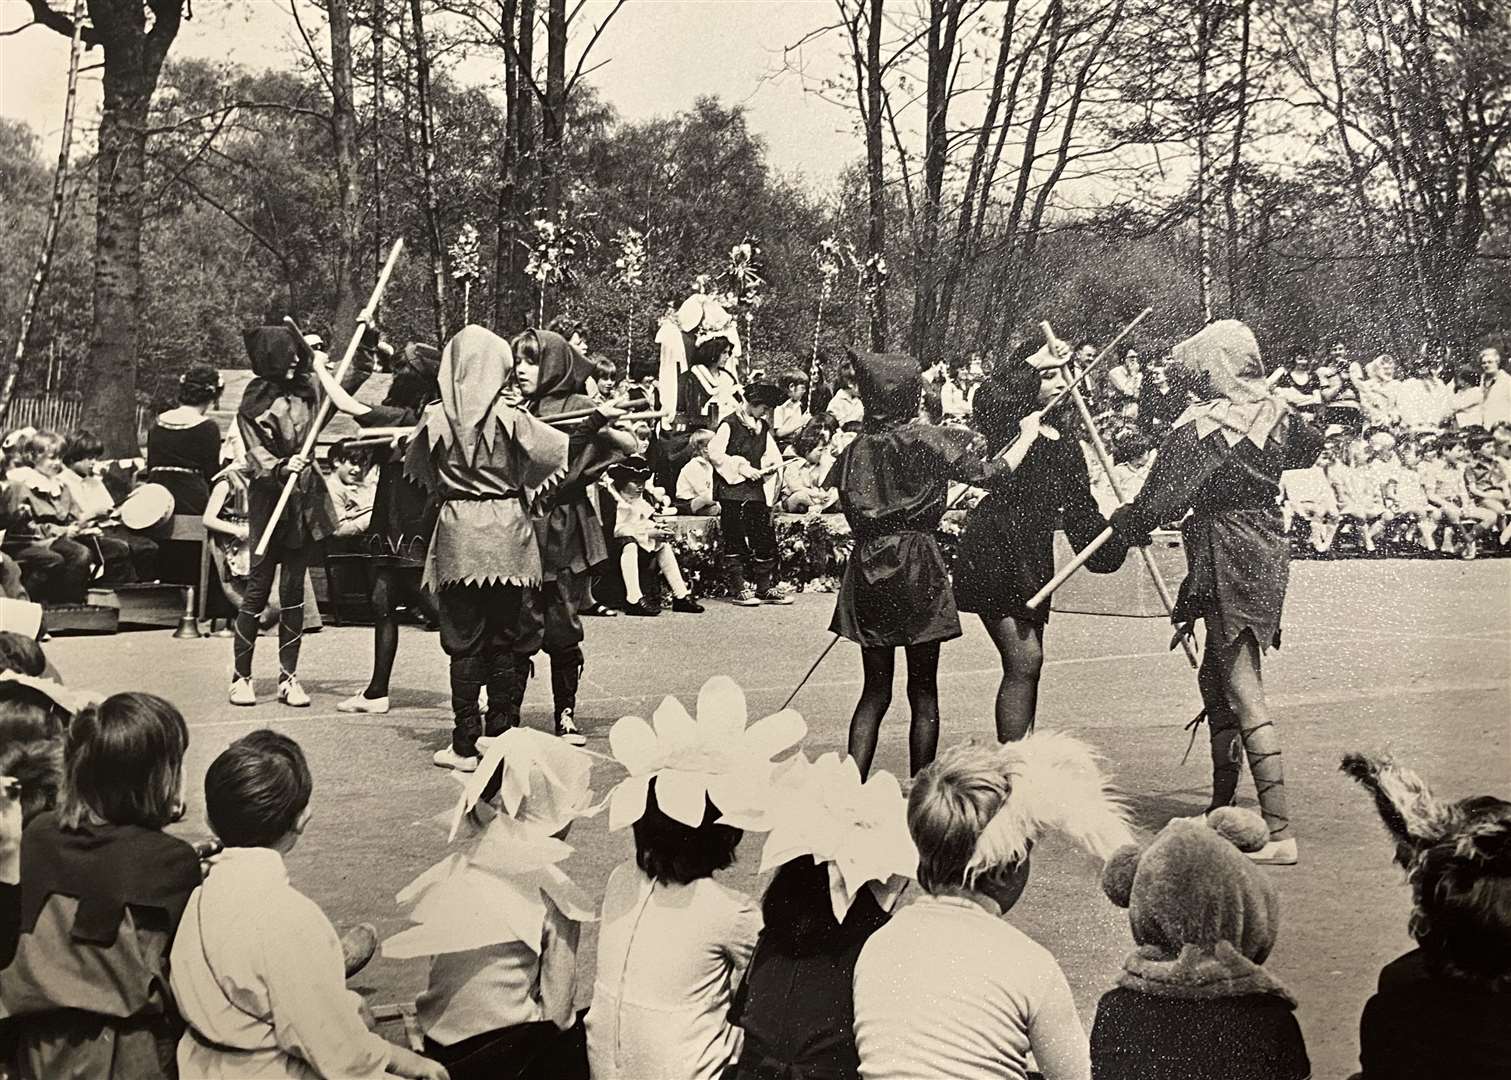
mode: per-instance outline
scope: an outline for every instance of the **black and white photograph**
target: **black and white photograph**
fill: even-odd
[[[1502,1080],[1511,1075],[1511,4],[1501,0],[0,0],[0,1080]]]

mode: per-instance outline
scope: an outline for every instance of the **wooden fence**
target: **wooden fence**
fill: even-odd
[[[54,395],[16,396],[11,401],[3,423],[5,431],[26,426],[69,434],[79,428],[83,402],[79,399]],[[137,427],[139,442],[145,447],[146,434],[156,415],[152,408],[139,404],[136,409]]]

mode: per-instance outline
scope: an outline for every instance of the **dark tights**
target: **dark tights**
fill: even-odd
[[[996,697],[995,714],[998,740],[1004,743],[1020,740],[1034,729],[1038,690],[1043,663],[1043,625],[1007,617],[994,620],[983,616],[982,621],[1000,656],[1003,674]]]
[[[371,598],[374,632],[374,660],[371,678],[363,696],[370,700],[387,697],[398,646],[399,629],[397,611],[402,600],[422,609],[425,617],[433,624],[439,622],[439,612],[434,594],[419,585],[418,570],[404,567],[381,566],[375,569]]]
[[[309,565],[318,557],[320,550],[316,544],[300,548],[274,549],[252,567],[234,625],[233,658],[236,677],[250,677],[254,650],[260,626],[260,617],[270,598],[275,572],[278,579],[280,613],[279,618],[279,656],[280,680],[296,674],[304,625],[305,579]]]
[[[909,773],[914,776],[934,759],[938,740],[939,716],[937,681],[939,641],[905,647],[907,666],[907,693],[911,714],[909,738]],[[895,656],[894,647],[862,647],[864,685],[849,728],[848,753],[856,761],[862,778],[868,776],[875,752],[881,722],[891,703]]]

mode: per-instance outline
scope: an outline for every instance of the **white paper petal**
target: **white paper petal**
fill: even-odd
[[[664,758],[695,744],[699,737],[698,726],[682,704],[674,697],[666,696],[653,714],[653,723],[659,755]]]
[[[582,889],[557,867],[551,867],[541,872],[542,891],[564,916],[576,922],[597,922],[598,915],[595,903]]]
[[[720,675],[708,679],[700,689],[697,702],[697,716],[700,727],[704,728],[710,738],[721,738],[735,739],[745,729],[747,718],[746,698],[742,689],[731,677]]]
[[[616,760],[632,774],[645,772],[657,754],[657,740],[655,732],[645,720],[636,716],[626,716],[615,722],[609,733],[610,748]]]
[[[828,874],[829,892],[833,914],[837,922],[843,923],[853,902],[854,897],[843,877],[834,864],[830,863],[828,867]]]
[[[453,852],[418,876],[396,895],[396,903],[402,906],[415,902],[430,888],[456,874],[465,864],[465,857]]]
[[[630,776],[618,784],[611,793],[609,800],[609,830],[615,831],[631,825],[645,813],[647,801],[649,778],[640,776]]]
[[[807,732],[807,726],[801,715],[794,710],[787,709],[757,721],[745,731],[742,741],[742,749],[765,760],[769,760],[801,741]]]
[[[673,819],[693,828],[701,826],[705,814],[708,791],[708,777],[702,774],[673,771],[663,771],[656,776],[656,798],[661,811]]]

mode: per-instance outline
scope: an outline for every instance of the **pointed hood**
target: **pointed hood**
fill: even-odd
[[[1198,377],[1205,376],[1213,397],[1190,407],[1174,424],[1175,428],[1195,423],[1200,439],[1219,429],[1230,446],[1245,438],[1262,448],[1287,408],[1267,381],[1257,339],[1248,325],[1236,320],[1218,320],[1176,346],[1171,353],[1175,365]]]
[[[592,370],[586,358],[561,335],[551,331],[527,329],[520,338],[535,341],[539,372],[536,391],[530,397],[532,414],[548,416],[566,411],[568,400],[583,393],[586,382]]]
[[[482,427],[513,369],[513,354],[507,341],[483,327],[471,324],[459,331],[447,344],[442,354],[438,375],[440,395],[445,415],[456,441],[462,446],[465,460],[474,462]]]
[[[909,355],[896,353],[852,353],[848,354],[855,373],[859,395],[865,409],[864,430],[868,432],[882,432],[917,419],[922,389],[922,379],[917,365]]]
[[[255,376],[247,385],[238,409],[239,414],[254,421],[266,413],[276,399],[289,394],[313,403],[317,395],[311,372],[311,353],[304,341],[285,326],[261,326],[244,330],[243,338],[249,361]],[[288,376],[291,366],[296,370],[292,379]]]

